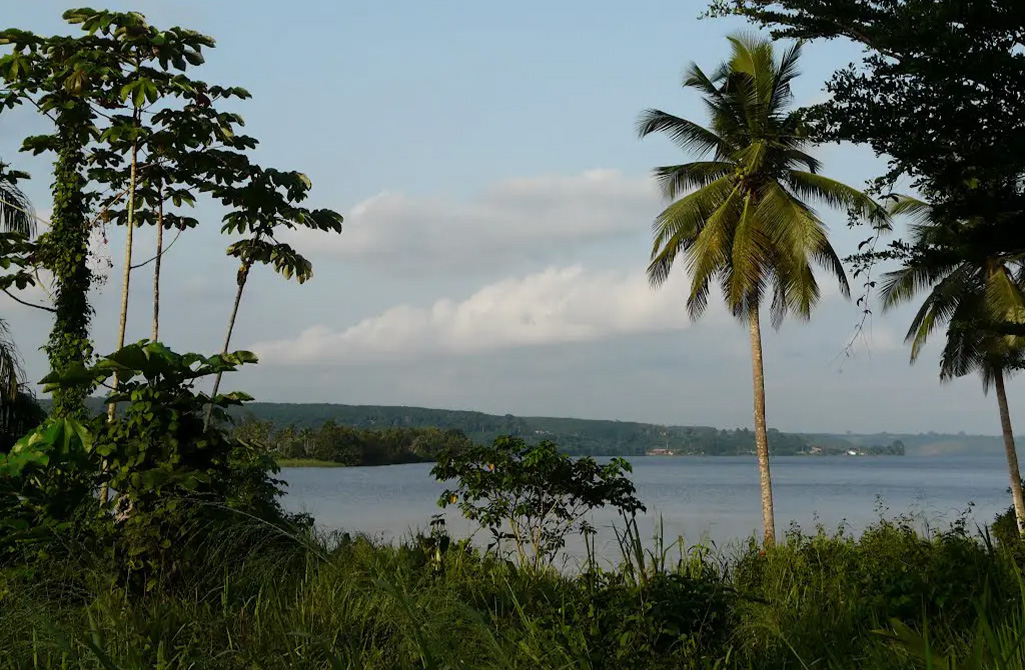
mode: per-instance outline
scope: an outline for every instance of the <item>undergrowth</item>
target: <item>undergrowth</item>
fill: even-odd
[[[203,530],[204,548],[185,571],[141,594],[121,587],[99,553],[80,538],[67,537],[44,557],[0,568],[0,669],[49,668],[219,668],[554,668],[869,668],[882,670],[927,667],[920,647],[925,631],[932,660],[968,659],[985,635],[981,622],[1002,633],[1005,647],[1012,648],[1022,628],[1022,591],[1013,552],[957,525],[943,532],[921,533],[909,520],[881,521],[857,538],[843,532],[791,533],[776,548],[764,553],[755,544],[729,555],[642,539],[635,523],[621,530],[622,560],[617,568],[601,568],[595,560],[576,571],[528,570],[434,531],[398,545],[383,545],[358,536],[319,536],[306,528],[291,532],[240,518],[237,523]],[[992,665],[931,667],[1006,668]]]

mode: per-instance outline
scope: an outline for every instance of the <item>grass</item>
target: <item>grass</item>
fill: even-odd
[[[290,459],[277,459],[278,466],[282,468],[298,468],[302,467],[319,468],[347,467],[344,464],[336,462],[313,459],[300,458]]]
[[[617,569],[585,569],[578,573],[530,572],[456,542],[442,550],[434,537],[419,537],[401,545],[382,545],[357,536],[266,538],[254,544],[262,529],[241,522],[209,536],[203,553],[152,590],[132,594],[103,561],[85,548],[70,546],[42,560],[0,569],[0,670],[31,668],[173,669],[380,668],[724,669],[849,668],[900,670],[929,667],[919,658],[925,638],[932,658],[966,659],[991,638],[1012,654],[1022,629],[1022,594],[1014,554],[960,528],[926,536],[900,520],[881,522],[857,539],[843,533],[790,534],[776,549],[762,553],[755,545],[726,557],[704,549],[645,542],[634,525],[622,534],[623,559]],[[963,666],[983,670],[1013,667],[992,664]]]

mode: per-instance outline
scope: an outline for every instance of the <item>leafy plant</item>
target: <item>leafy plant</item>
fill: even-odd
[[[590,457],[575,459],[561,453],[552,441],[543,441],[535,446],[528,445],[520,437],[498,437],[491,446],[477,445],[459,450],[448,449],[439,454],[431,474],[440,481],[457,480],[456,489],[444,491],[438,502],[441,507],[457,504],[464,515],[490,531],[497,547],[504,540],[512,540],[519,563],[535,569],[548,564],[565,545],[566,537],[575,530],[590,530],[584,516],[593,509],[609,505],[628,515],[645,509],[635,495],[634,485],[625,474],[633,470],[625,459],[615,458],[603,466]]]
[[[95,490],[97,463],[94,439],[85,425],[73,418],[49,419],[14,444],[9,453],[0,456],[0,557],[21,547],[51,538],[55,532],[68,527],[75,513]]]
[[[158,342],[129,345],[89,366],[72,366],[43,379],[47,389],[73,384],[100,384],[117,374],[120,386],[106,401],[124,407],[110,422],[105,414],[95,417],[89,424],[92,436],[91,450],[104,459],[106,467],[99,481],[119,493],[112,506],[117,558],[131,571],[140,571],[150,586],[152,576],[176,572],[185,552],[185,538],[200,524],[218,520],[233,508],[274,520],[282,516],[275,500],[280,492],[270,474],[277,469],[270,457],[248,444],[231,438],[220,426],[204,427],[203,408],[211,405],[220,418],[227,420],[226,408],[240,405],[251,397],[239,392],[210,397],[192,390],[197,381],[216,373],[234,371],[239,365],[257,362],[254,355],[245,351],[207,357],[196,354],[177,354]]]
[[[218,183],[207,191],[230,210],[223,218],[222,232],[226,234],[249,234],[250,237],[233,242],[225,253],[241,262],[236,275],[237,290],[229,317],[223,352],[228,351],[242,297],[252,267],[256,264],[268,265],[286,279],[294,278],[301,284],[312,278],[312,264],[290,245],[275,239],[275,234],[284,229],[304,229],[341,234],[343,217],[333,210],[304,208],[300,205],[308,196],[313,184],[306,175],[299,172],[263,168],[244,160],[233,160],[234,169],[221,171]],[[217,394],[222,375],[216,374],[212,394]],[[213,416],[208,412],[207,423]]]
[[[1021,601],[1013,606],[999,611],[991,605],[988,588],[975,602],[978,618],[977,624],[968,644],[967,653],[960,654],[952,653],[938,646],[931,637],[927,618],[923,620],[920,631],[898,620],[890,620],[890,629],[880,629],[872,632],[888,640],[894,645],[903,649],[927,670],[1017,670],[1025,666],[1025,581],[1021,585]]]

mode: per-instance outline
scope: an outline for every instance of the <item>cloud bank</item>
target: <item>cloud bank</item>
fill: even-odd
[[[427,306],[399,305],[339,331],[320,324],[309,328],[294,338],[256,343],[250,347],[269,363],[349,363],[478,353],[512,348],[589,341],[630,334],[683,329],[689,324],[684,305],[686,287],[683,282],[672,282],[658,292],[650,288],[643,272],[593,272],[576,265],[494,282],[463,299],[441,298]],[[705,319],[726,318],[725,312],[710,309]]]
[[[551,259],[580,245],[645,232],[660,208],[659,197],[649,177],[629,178],[614,170],[591,170],[575,176],[548,175],[499,181],[466,201],[383,192],[354,206],[346,216],[345,230],[341,236],[325,236],[303,231],[291,234],[291,240],[314,256],[354,260],[385,266],[391,271],[433,274],[515,263],[527,259]]]

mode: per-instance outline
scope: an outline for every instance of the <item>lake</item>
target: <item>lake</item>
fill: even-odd
[[[794,522],[811,531],[819,522],[831,531],[842,523],[855,533],[879,518],[881,508],[889,518],[900,513],[914,513],[932,527],[944,526],[967,511],[971,523],[986,524],[1010,506],[1006,460],[1000,455],[979,456],[877,457],[782,457],[771,460],[778,533]],[[753,457],[644,457],[630,459],[639,498],[649,510],[639,524],[642,535],[651,536],[660,514],[669,542],[681,534],[688,545],[708,541],[722,548],[754,534],[760,527],[760,497],[756,464]],[[287,468],[280,477],[289,483],[284,504],[289,510],[310,512],[322,529],[363,533],[382,540],[398,540],[429,524],[444,486],[430,476],[431,463],[387,466],[342,468]],[[591,522],[599,529],[598,550],[607,557],[613,557],[615,537],[610,526],[618,518],[610,512],[597,512]],[[454,509],[444,514],[452,535],[467,536],[473,528]],[[582,546],[577,541],[570,545],[571,554],[579,554]]]

